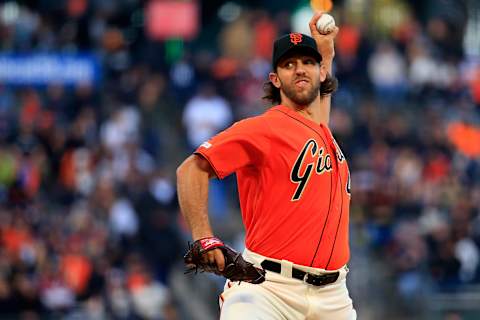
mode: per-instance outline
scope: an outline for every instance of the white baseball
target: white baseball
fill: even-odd
[[[328,34],[334,30],[335,25],[335,21],[333,17],[329,14],[325,13],[323,13],[320,18],[317,22],[316,26],[319,33],[324,35]]]

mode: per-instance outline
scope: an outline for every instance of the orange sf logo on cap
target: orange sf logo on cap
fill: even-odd
[[[292,33],[290,34],[290,38],[291,44],[292,42],[295,46],[296,45],[301,42],[302,42],[303,38],[302,40],[302,34],[298,33]]]

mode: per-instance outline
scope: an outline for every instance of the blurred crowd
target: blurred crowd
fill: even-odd
[[[270,67],[271,44],[278,35],[290,31],[291,13],[230,6],[231,14],[203,24],[197,38],[183,45],[181,54],[173,58],[166,54],[168,43],[150,40],[137,19],[143,9],[140,1],[70,1],[41,1],[28,5],[0,4],[0,51],[13,53],[89,51],[100,58],[103,76],[100,84],[84,83],[75,85],[15,86],[0,83],[0,318],[20,314],[25,319],[37,319],[44,314],[83,319],[179,319],[185,316],[179,300],[171,291],[170,275],[182,256],[189,236],[176,202],[175,167],[202,142],[239,119],[261,113],[269,107],[261,98]],[[428,292],[460,292],[468,285],[480,284],[480,57],[472,58],[462,52],[462,32],[465,26],[438,14],[422,21],[408,9],[396,25],[376,31],[350,18],[347,8],[339,7],[335,13],[341,29],[337,41],[334,71],[341,85],[334,97],[330,125],[349,162],[352,175],[351,235],[353,260],[360,254],[383,266],[391,283],[394,296],[412,305]],[[214,220],[227,221],[238,214],[237,199],[233,198],[234,180],[211,182],[211,209]],[[221,230],[223,224],[217,224],[218,232],[234,240],[243,230]]]

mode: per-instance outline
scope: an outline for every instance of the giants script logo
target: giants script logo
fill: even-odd
[[[306,143],[299,155],[292,169],[290,177],[291,181],[298,184],[295,192],[290,201],[296,201],[300,199],[311,176],[313,169],[315,169],[315,173],[319,175],[332,170],[332,160],[330,154],[326,153],[324,148],[319,148],[317,142],[313,139],[309,139]],[[315,160],[306,163],[304,172],[301,174],[301,169],[306,161],[307,154],[310,154]]]
[[[301,42],[302,42],[303,38],[302,39],[302,34],[298,33],[291,33],[290,36],[290,41],[295,45],[296,45]]]

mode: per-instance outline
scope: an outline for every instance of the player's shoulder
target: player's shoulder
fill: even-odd
[[[252,117],[244,119],[246,120],[250,120],[254,122],[268,122],[274,120],[278,118],[282,118],[283,114],[277,111],[281,110],[281,105],[275,105],[277,106],[272,106],[266,109],[263,113]]]
[[[268,124],[271,129],[275,128],[280,131],[292,126],[291,116],[289,117],[287,112],[285,112],[285,108],[281,105],[277,105],[271,107],[260,116],[264,119],[264,122]]]
[[[276,107],[271,107],[263,112],[263,113],[258,115],[245,118],[238,121],[233,124],[230,128],[235,128],[238,130],[248,130],[251,132],[266,132],[270,131],[272,126],[275,126],[275,122],[282,118],[282,114],[276,111],[275,113]]]
[[[258,115],[249,117],[239,120],[234,123],[233,123],[232,127],[240,127],[257,128],[261,128],[265,127],[267,119],[265,113]]]

